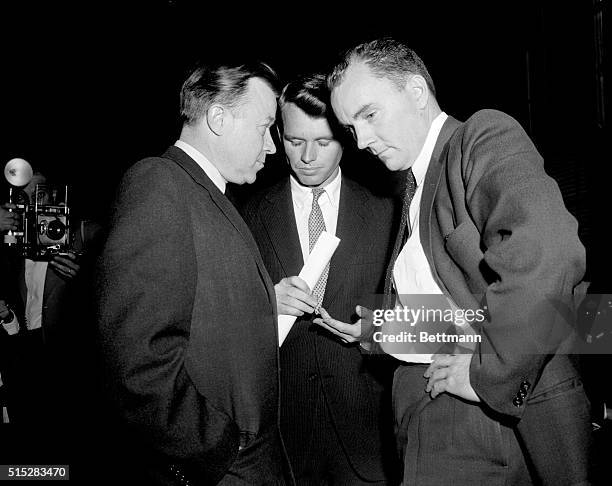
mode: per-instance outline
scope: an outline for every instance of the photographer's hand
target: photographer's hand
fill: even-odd
[[[19,324],[15,315],[11,309],[8,306],[4,300],[0,299],[0,323],[6,332],[10,335],[16,335],[19,331]]]
[[[10,316],[11,312],[10,308],[8,306],[4,300],[0,299],[0,320],[5,320]]]
[[[0,232],[12,230],[14,231],[18,229],[18,215],[13,212],[7,210],[16,208],[16,205],[7,203],[0,206]]]
[[[52,267],[54,271],[63,277],[70,280],[77,276],[80,270],[80,265],[76,262],[77,258],[76,254],[72,252],[69,252],[65,255],[55,255],[49,263]]]

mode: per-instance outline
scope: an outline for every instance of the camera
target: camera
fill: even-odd
[[[55,255],[61,255],[71,251],[70,218],[70,208],[68,204],[68,186],[42,183],[36,184],[34,191],[29,198],[21,186],[26,186],[32,179],[33,173],[30,165],[24,159],[12,159],[5,168],[5,175],[9,183],[13,186],[9,188],[9,202],[16,207],[9,209],[19,215],[19,228],[15,231],[9,231],[4,237],[4,243],[11,246],[16,246],[18,251],[22,256],[35,260],[49,260]]]

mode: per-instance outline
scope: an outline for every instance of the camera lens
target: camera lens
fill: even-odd
[[[62,221],[58,220],[53,220],[48,224],[47,231],[47,237],[52,240],[59,240],[63,238],[66,232],[66,228]]]

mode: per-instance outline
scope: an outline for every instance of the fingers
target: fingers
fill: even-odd
[[[435,371],[429,379],[426,388],[426,392],[430,392],[434,389],[434,385],[439,381],[443,381],[447,379],[449,375],[449,368],[440,368]]]
[[[316,299],[310,294],[310,290],[305,282],[301,278],[293,276],[285,278],[275,285],[275,289],[278,311],[281,314],[300,316],[306,313],[313,313],[317,303]]]
[[[324,322],[338,331],[344,335],[347,335],[354,338],[358,338],[360,334],[360,327],[356,324],[348,324],[332,318],[329,314],[325,309],[321,307],[320,312]]]
[[[313,320],[313,322],[328,330],[330,332],[334,334],[339,337],[342,341],[346,343],[354,341],[350,341],[350,337],[340,332],[324,322],[322,318],[318,318]]]
[[[18,229],[18,220],[19,216],[15,213],[6,211],[2,211],[0,214],[0,230],[5,231],[9,230],[13,230],[13,231]],[[9,206],[14,206],[13,204]]]
[[[77,258],[76,254],[74,252],[70,251],[66,253],[63,255],[55,257],[58,258],[68,259],[74,262],[76,262]]]
[[[363,306],[357,305],[355,308],[357,314],[360,318],[365,319],[371,321],[373,320],[373,313],[370,309]]]
[[[344,323],[331,317],[327,311],[323,308],[319,308],[322,318],[318,318],[313,320],[314,323],[320,325],[334,334],[340,337],[346,342],[354,342],[358,341],[361,335],[361,329],[360,322],[353,324]]]
[[[429,378],[438,368],[447,367],[451,365],[455,360],[455,355],[448,355],[434,354],[432,357],[433,361],[427,369],[424,374],[424,378]]]
[[[0,318],[2,318],[6,317],[9,313],[9,309],[4,300],[0,299]]]
[[[427,391],[429,392],[432,399],[436,398],[439,395],[445,392],[450,391],[449,388],[449,381],[447,380],[437,380]]]
[[[56,271],[65,277],[70,278],[74,278],[78,273],[80,266],[72,261],[63,257],[59,256],[54,256],[52,260],[49,263],[54,269]]]
[[[297,298],[287,295],[281,296],[277,294],[277,305],[279,314],[291,315],[299,317],[307,313],[311,313],[314,311],[314,307],[310,306],[301,300]]]
[[[309,295],[311,291],[310,289],[304,280],[297,276],[292,276],[281,279],[281,283],[285,283],[288,285],[296,288]]]
[[[472,354],[458,354],[456,355],[434,355],[434,361],[424,375],[428,380],[426,388],[426,392],[430,393],[432,399],[443,393],[448,393],[473,402],[480,402],[481,400],[471,385],[469,372]]]
[[[51,261],[69,268],[77,273],[80,268],[79,264],[75,263],[76,258],[74,254],[69,253],[65,256],[55,255]]]

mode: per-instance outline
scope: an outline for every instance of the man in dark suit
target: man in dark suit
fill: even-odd
[[[86,247],[80,233],[74,224],[71,241],[72,250],[63,255],[54,255],[50,260],[23,257],[16,246],[0,248],[0,319],[6,332],[3,377],[7,385],[8,415],[14,434],[8,454],[15,461],[68,460],[68,441],[66,437],[69,430],[67,421],[71,419],[69,394],[72,386],[73,350],[78,340],[73,338],[75,327],[83,317],[80,306],[83,296],[79,292],[83,283],[82,263],[76,255]],[[36,171],[21,193],[24,202],[33,204],[35,197],[40,205],[51,204],[46,176]],[[0,232],[17,229],[18,218],[0,217]],[[16,208],[11,204],[7,204],[0,212]]]
[[[400,307],[411,294],[442,294],[454,310],[487,311],[479,331],[480,345],[472,352],[406,354],[399,357],[405,362],[395,372],[393,395],[398,444],[404,459],[404,484],[528,484],[532,481],[548,484],[581,484],[587,481],[590,438],[588,403],[576,371],[566,353],[572,290],[580,281],[585,269],[584,249],[577,236],[577,223],[565,208],[557,184],[544,172],[542,158],[519,124],[509,116],[493,110],[479,111],[463,124],[446,114],[437,105],[433,83],[421,59],[403,44],[391,39],[380,39],[350,49],[328,78],[333,108],[341,123],[351,129],[359,147],[376,154],[390,170],[406,170],[407,178],[403,217],[388,274],[389,288],[394,287]],[[347,341],[367,331],[327,320]]]
[[[275,74],[265,63],[225,63],[198,66],[184,83],[181,92],[181,113],[184,123],[179,140],[160,157],[147,158],[130,167],[121,182],[114,207],[109,236],[97,268],[97,323],[108,380],[109,395],[139,453],[143,449],[143,466],[148,482],[158,484],[219,484],[226,485],[285,484],[286,457],[280,440],[278,406],[279,380],[276,300],[272,283],[247,225],[224,194],[226,183],[253,183],[267,156],[276,150],[269,131],[276,114]]]
[[[275,286],[280,314],[299,316],[281,347],[281,427],[297,483],[302,485],[319,484],[386,484],[393,476],[394,456],[392,423],[389,419],[390,397],[385,392],[385,382],[390,383],[392,375],[389,360],[363,357],[357,345],[349,345],[313,322],[316,307],[322,303],[321,313],[350,321],[357,302],[364,303],[370,295],[381,291],[389,252],[393,211],[392,200],[377,197],[355,182],[343,176],[339,166],[344,151],[334,126],[327,121],[331,112],[324,75],[308,75],[288,84],[278,99],[282,116],[282,137],[291,175],[255,197],[246,205],[245,218],[252,230]],[[307,285],[297,276],[322,230],[335,234],[341,240],[327,270],[316,285],[312,296]]]

